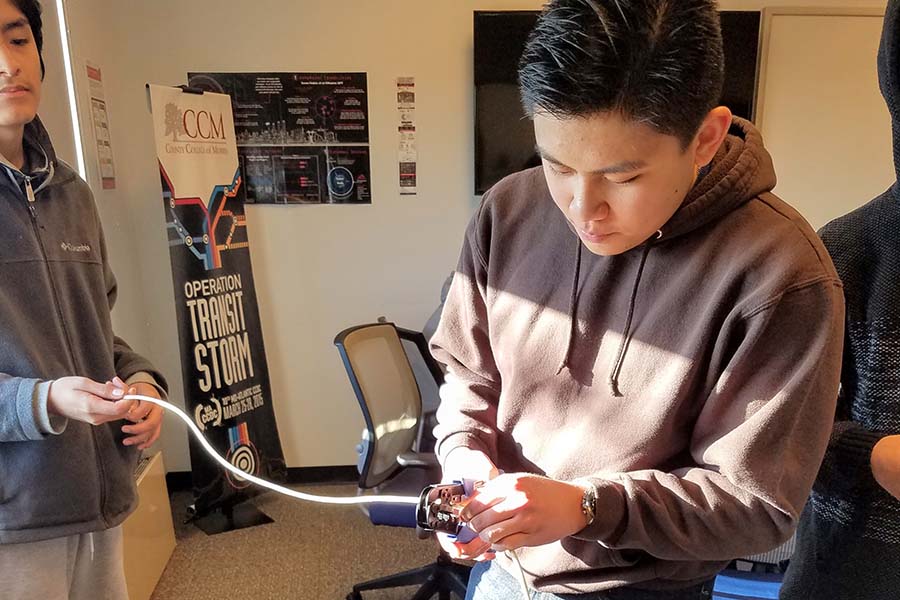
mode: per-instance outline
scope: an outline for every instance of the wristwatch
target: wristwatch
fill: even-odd
[[[595,518],[596,514],[597,493],[596,489],[592,484],[584,489],[581,501],[581,509],[586,519],[586,527],[592,524]]]

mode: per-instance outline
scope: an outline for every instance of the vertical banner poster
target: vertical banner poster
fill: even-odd
[[[93,132],[97,147],[97,153],[99,172],[103,190],[111,190],[116,188],[116,178],[108,114],[101,69],[95,65],[87,62],[86,67],[90,93],[90,102]]]
[[[398,132],[399,136],[399,187],[401,196],[408,195],[413,196],[417,194],[417,167],[418,155],[416,143],[415,94],[415,77],[399,77],[397,81],[397,102],[399,118]]]
[[[149,85],[149,89],[170,251],[186,408],[214,448],[242,471],[268,479],[283,480],[286,470],[273,409],[270,383],[254,284],[244,208],[244,186],[238,162],[230,97],[222,94],[189,94],[177,88]],[[196,516],[203,516],[216,507],[234,505],[256,493],[246,480],[222,470],[191,437],[190,445]]]
[[[372,204],[371,183],[367,73],[188,73],[189,85],[196,89],[229,95],[232,100],[239,159],[246,179],[246,202],[264,204]]]

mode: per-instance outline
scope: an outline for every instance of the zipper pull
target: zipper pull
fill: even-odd
[[[24,180],[25,182],[25,187],[26,195],[28,202],[29,209],[32,215],[32,216],[36,216],[35,205],[35,196],[32,185],[31,181],[31,177],[25,176]]]

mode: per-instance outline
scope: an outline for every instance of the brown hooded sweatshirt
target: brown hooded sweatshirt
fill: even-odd
[[[774,168],[756,128],[737,118],[707,174],[697,182],[680,209],[662,229],[662,236],[618,256],[602,257],[585,250],[552,199],[539,167],[507,177],[488,192],[467,230],[460,261],[433,344],[434,356],[449,367],[436,429],[440,458],[461,445],[483,451],[505,472],[531,472],[564,481],[590,481],[598,491],[597,516],[592,525],[576,535],[545,546],[521,549],[518,553],[531,585],[544,592],[580,593],[628,585],[649,588],[681,587],[711,577],[731,559],[770,550],[791,536],[826,448],[835,409],[842,351],[844,307],[842,289],[831,260],[813,230],[796,211],[769,192],[775,185]]]

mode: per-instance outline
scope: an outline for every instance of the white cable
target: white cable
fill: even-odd
[[[419,497],[388,496],[329,497],[309,494],[290,489],[244,472],[219,455],[206,439],[202,432],[188,415],[177,407],[163,400],[147,396],[131,394],[123,396],[123,400],[137,400],[152,403],[178,416],[187,426],[207,453],[224,468],[239,477],[263,487],[296,499],[317,503],[345,505],[359,504],[388,503],[417,504]],[[515,550],[508,550],[506,555],[511,557],[518,568],[523,593],[526,600],[532,599],[523,567]]]
[[[217,453],[191,418],[179,408],[165,401],[156,398],[140,395],[129,394],[124,396],[124,400],[138,400],[155,404],[179,417],[187,426],[207,453],[213,458],[224,468],[239,477],[260,486],[293,498],[316,503],[346,505],[383,503],[418,504],[418,497],[380,495],[370,496],[338,497],[322,496],[300,492],[271,482],[241,470]]]
[[[506,551],[507,556],[513,560],[517,566],[523,593],[525,600],[532,600],[532,596],[529,589],[524,569],[514,548]]]

